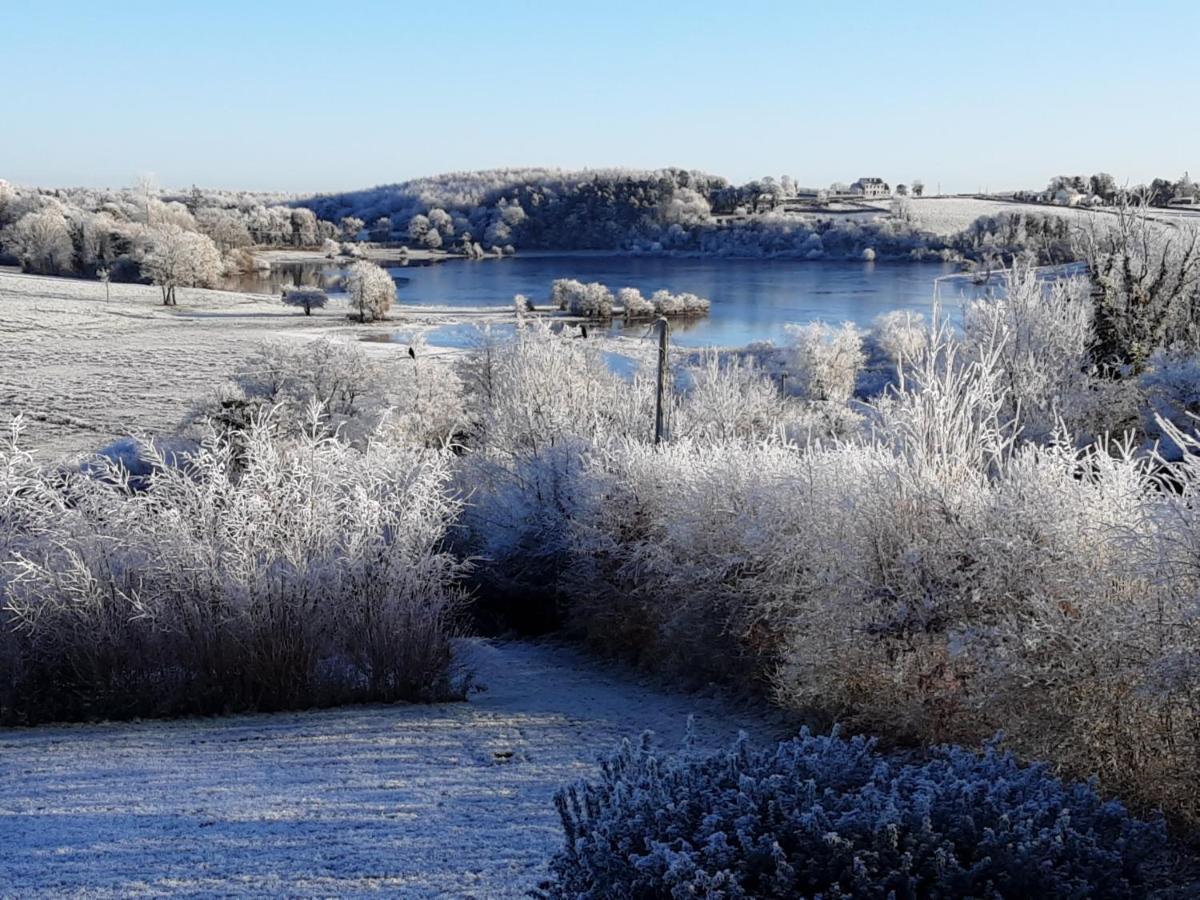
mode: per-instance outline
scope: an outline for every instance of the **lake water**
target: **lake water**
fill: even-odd
[[[673,322],[673,341],[684,346],[726,345],[737,346],[760,340],[782,341],[787,324],[821,320],[832,323],[847,321],[866,327],[881,313],[899,309],[928,314],[933,302],[936,278],[954,273],[954,266],[939,263],[717,259],[613,256],[518,256],[508,258],[388,267],[398,286],[400,304],[458,307],[509,306],[515,294],[525,294],[539,307],[547,306],[552,281],[560,277],[602,282],[614,290],[627,286],[639,288],[646,296],[659,289],[691,292],[712,300],[710,317]],[[942,285],[940,294],[947,311],[954,313],[963,298],[981,290],[960,277]],[[323,282],[332,288],[330,269],[310,268],[302,272],[304,283]],[[272,277],[289,284],[290,273],[282,266]],[[647,327],[647,322],[627,326],[641,334]],[[618,321],[611,326],[616,331],[624,326]]]

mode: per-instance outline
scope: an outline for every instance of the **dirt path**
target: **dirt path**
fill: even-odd
[[[669,746],[677,745],[689,714],[695,714],[700,740],[716,745],[732,739],[740,726],[765,739],[778,733],[778,726],[718,699],[670,693],[558,644],[464,642],[461,655],[488,688],[465,703],[428,706],[379,706],[205,720],[69,726],[0,732],[0,895],[16,897],[81,894],[91,897],[144,895],[343,896],[371,893],[408,897],[520,897],[537,884],[562,838],[551,798],[559,785],[594,772],[596,756],[650,728]]]

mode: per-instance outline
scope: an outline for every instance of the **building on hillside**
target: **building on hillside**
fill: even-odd
[[[891,187],[879,177],[863,177],[851,185],[850,192],[866,199],[877,199],[891,196]]]
[[[1051,202],[1056,205],[1072,207],[1082,205],[1086,197],[1083,193],[1069,188],[1059,188],[1052,196]]]

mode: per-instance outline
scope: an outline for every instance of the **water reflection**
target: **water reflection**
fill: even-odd
[[[613,289],[632,286],[648,295],[659,289],[692,292],[712,300],[711,316],[673,321],[673,341],[684,346],[740,346],[760,340],[785,341],[787,324],[822,320],[834,323],[849,321],[866,328],[882,313],[897,309],[928,315],[933,304],[935,280],[955,271],[948,263],[715,259],[614,256],[519,256],[478,261],[452,260],[431,265],[387,266],[398,285],[400,306],[487,307],[510,306],[515,294],[528,295],[539,310],[548,308],[551,283],[559,277],[601,282]],[[335,294],[340,290],[341,266],[315,262],[285,263],[243,281],[240,289],[277,295],[285,285],[319,286]],[[985,290],[962,278],[942,283],[941,301],[953,319],[961,302]],[[612,322],[609,330],[636,335],[648,330],[650,322]]]

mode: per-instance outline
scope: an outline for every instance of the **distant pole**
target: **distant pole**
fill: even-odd
[[[666,317],[660,317],[657,324],[660,326],[656,394],[655,425],[655,445],[660,445],[664,437],[665,425],[665,409],[669,335],[669,323]]]

